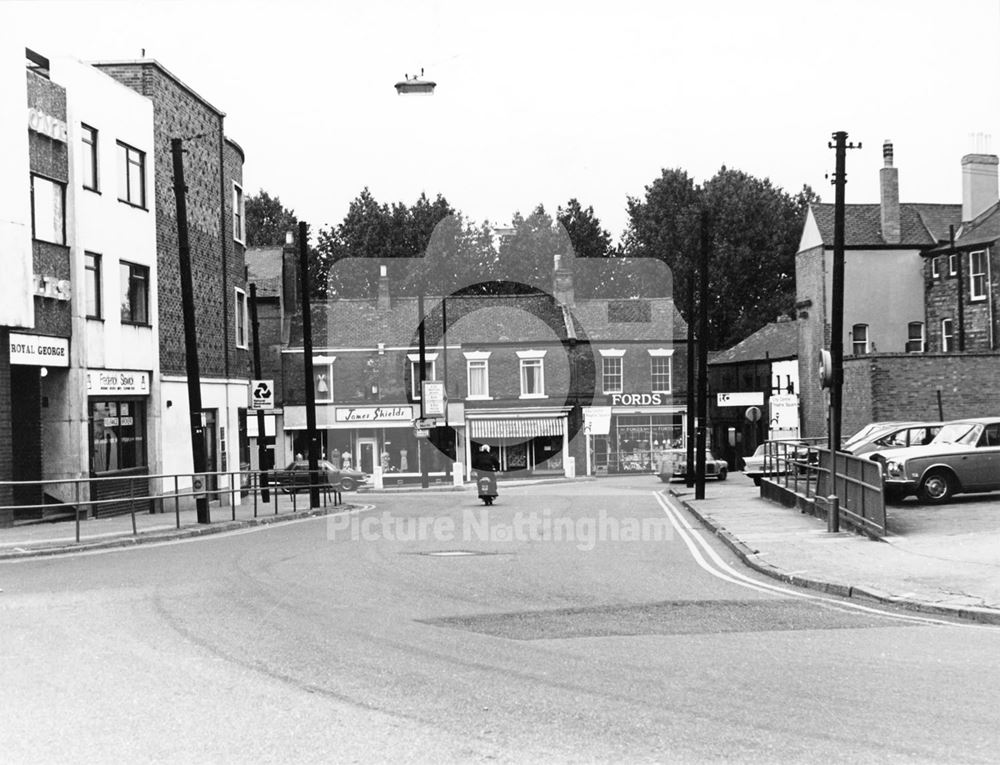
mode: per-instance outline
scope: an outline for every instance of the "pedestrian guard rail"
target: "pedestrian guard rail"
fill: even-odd
[[[761,490],[761,496],[824,518],[833,510],[832,503],[837,502],[836,510],[842,522],[857,531],[876,538],[886,536],[887,522],[881,466],[872,460],[837,451],[835,465],[831,465],[830,450],[812,442],[767,441],[766,445]]]
[[[131,516],[131,534],[139,534],[136,515],[173,512],[176,528],[181,529],[181,512],[195,507],[199,498],[229,506],[226,520],[237,521],[237,515],[257,517],[269,511],[261,505],[273,506],[273,516],[282,511],[296,512],[310,507],[311,494],[314,489],[320,494],[322,506],[342,504],[341,488],[331,484],[321,470],[309,475],[303,480],[301,473],[294,476],[287,470],[241,470],[202,473],[140,474],[123,476],[0,482],[0,497],[33,496],[41,501],[0,504],[0,519],[10,519],[7,524],[0,522],[0,539],[6,526],[52,521],[74,521],[76,542],[85,536],[81,530],[88,522],[115,516]],[[306,498],[299,498],[299,492],[306,493]]]

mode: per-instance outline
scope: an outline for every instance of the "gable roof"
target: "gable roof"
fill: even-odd
[[[961,204],[944,204],[900,203],[900,242],[896,244],[887,243],[881,235],[881,206],[877,204],[845,204],[844,238],[846,247],[893,246],[903,249],[928,247],[948,238],[948,225],[960,226],[961,220]],[[824,246],[832,248],[834,236],[834,204],[817,203],[811,206]]]
[[[998,202],[971,221],[962,225],[956,236],[955,243],[956,248],[969,248],[989,245],[1000,238],[1000,202]],[[932,255],[939,254],[950,249],[950,243],[946,234],[943,244],[925,254]]]
[[[798,326],[795,320],[785,320],[770,323],[729,349],[719,352],[708,363],[712,365],[730,364],[766,360],[781,360],[795,358],[798,354]]]

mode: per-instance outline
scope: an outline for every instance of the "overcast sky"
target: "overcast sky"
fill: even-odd
[[[592,206],[616,240],[627,224],[626,198],[640,195],[663,167],[681,167],[701,183],[724,165],[762,176],[792,194],[808,183],[828,202],[834,193],[824,176],[833,169],[832,131],[844,130],[864,147],[848,154],[847,202],[876,202],[884,138],[894,141],[902,202],[960,202],[960,156],[978,149],[972,134],[1000,134],[1000,0],[692,0],[688,2],[557,2],[506,0],[502,3],[373,1],[78,0],[70,2],[0,0],[0,26],[19,31],[26,45],[49,57],[64,54],[88,61],[153,57],[227,115],[226,132],[247,152],[243,178],[248,194],[264,189],[317,228],[341,221],[351,200],[367,185],[379,201],[412,203],[420,193],[441,194],[474,221],[508,222],[515,209],[527,213],[540,202],[552,211],[572,197]],[[433,97],[397,97],[393,83],[421,69],[439,85]]]

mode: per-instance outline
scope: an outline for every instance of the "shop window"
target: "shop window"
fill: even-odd
[[[246,241],[245,220],[245,204],[243,190],[238,184],[234,183],[233,188],[232,213],[233,215],[233,236],[234,240],[242,244]]]
[[[869,347],[868,324],[855,324],[852,328],[852,351],[854,355],[863,355],[869,353]]]
[[[85,252],[85,276],[86,312],[87,318],[98,319],[102,318],[101,291],[101,255],[95,253]]]
[[[420,372],[420,363],[419,354],[408,354],[408,358],[410,363],[410,376],[411,400],[417,401],[421,399]],[[425,380],[437,380],[436,371],[436,365],[437,353],[425,353]]]
[[[118,146],[119,196],[119,201],[141,208],[146,208],[146,194],[145,190],[146,180],[145,165],[146,153],[119,141]]]
[[[65,185],[38,175],[31,175],[32,233],[34,239],[61,245],[65,245]]]
[[[149,295],[149,267],[126,262],[120,262],[121,315],[122,323],[149,325],[148,301]]]
[[[465,352],[467,371],[467,384],[468,398],[488,399],[490,397],[489,384],[489,352]]]
[[[248,305],[246,292],[239,288],[235,288],[235,334],[236,346],[239,348],[248,348]]]
[[[603,391],[606,394],[623,392],[623,360],[621,356],[613,357],[606,356],[602,359],[603,365],[602,375]]]
[[[911,352],[922,353],[924,349],[925,338],[923,322],[910,322],[908,325],[908,340],[905,347],[906,352]]]
[[[970,272],[969,276],[970,292],[970,300],[976,301],[985,300],[986,296],[987,272],[987,263],[985,251],[970,252]]]
[[[92,473],[102,473],[143,467],[147,467],[146,426],[146,403],[141,400],[122,401],[92,401],[90,409],[91,455]]]
[[[941,348],[942,352],[950,352],[954,351],[954,324],[952,319],[948,318],[941,321],[941,335],[942,333]]]
[[[544,379],[544,359],[545,351],[521,351],[516,354],[520,361],[520,398],[545,398]]]
[[[333,366],[332,362],[319,358],[314,358],[313,363],[314,395],[316,403],[329,403],[334,400],[333,379],[332,370]]]
[[[83,180],[82,185],[84,189],[98,191],[99,187],[98,162],[98,130],[82,123],[81,127],[82,159],[82,172]]]

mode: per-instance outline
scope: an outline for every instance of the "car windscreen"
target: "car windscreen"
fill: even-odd
[[[943,426],[931,443],[935,444],[948,443],[953,443],[975,445],[981,430],[981,425],[974,423],[963,423],[959,422],[950,424]]]

